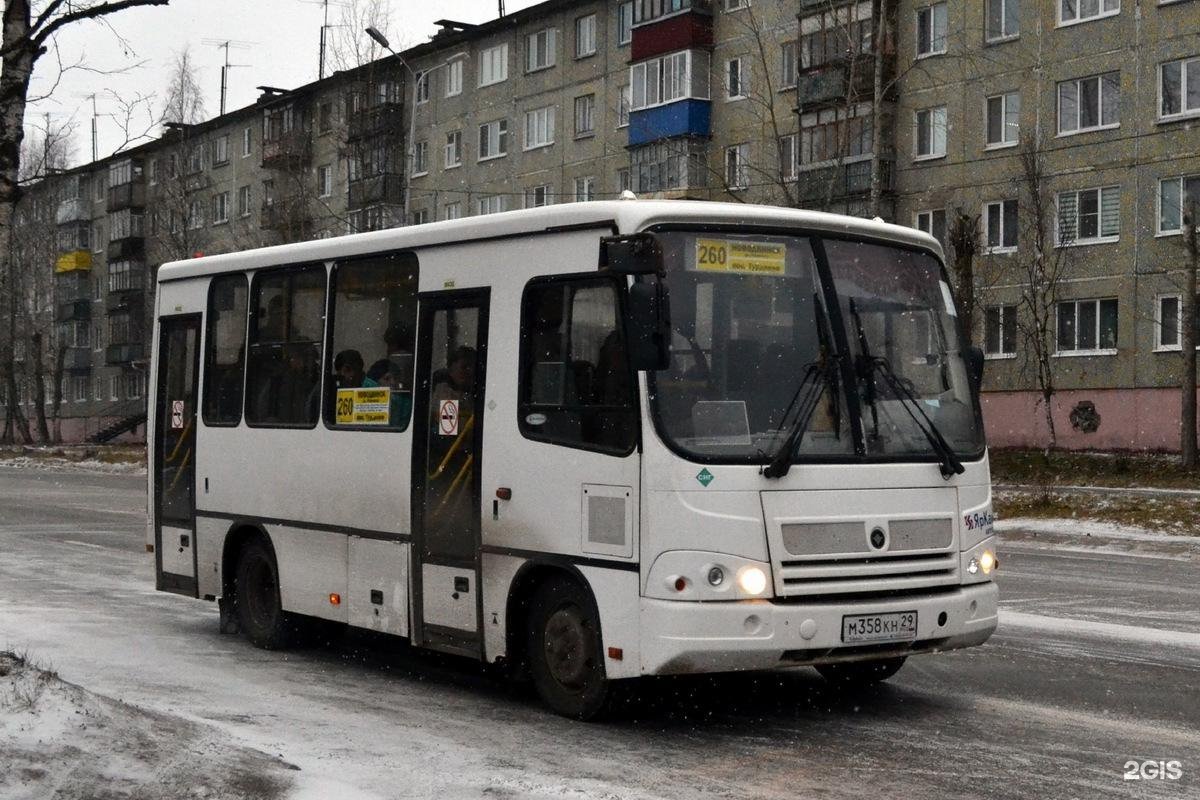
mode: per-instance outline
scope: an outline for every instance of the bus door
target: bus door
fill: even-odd
[[[480,477],[487,333],[488,291],[471,290],[438,293],[421,297],[414,416],[413,470],[414,594],[413,642],[475,657],[481,653],[479,570],[481,495]]]
[[[160,324],[154,436],[154,516],[157,589],[196,596],[195,525],[195,430],[197,417],[199,353],[201,314],[162,318]]]

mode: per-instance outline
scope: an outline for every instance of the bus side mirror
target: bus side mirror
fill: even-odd
[[[977,394],[981,389],[984,373],[985,358],[982,349],[977,346],[971,346],[966,349],[965,358],[968,375],[973,389]]]
[[[605,237],[601,239],[601,248],[599,264],[602,269],[618,275],[662,275],[664,271],[664,258],[661,244],[656,237],[648,233],[638,233],[629,235]]]
[[[671,334],[668,290],[664,282],[656,280],[651,282],[636,282],[630,286],[626,330],[630,364],[635,371],[654,371],[668,368],[670,359],[669,348]]]

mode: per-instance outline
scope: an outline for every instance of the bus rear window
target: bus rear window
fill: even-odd
[[[325,403],[325,420],[330,427],[374,430],[404,430],[408,428],[412,408],[414,364],[414,341],[418,264],[413,253],[396,253],[341,262],[335,267],[332,280],[333,304]]]

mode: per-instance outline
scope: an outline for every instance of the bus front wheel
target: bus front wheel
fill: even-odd
[[[868,685],[884,681],[896,674],[905,662],[906,656],[869,661],[833,663],[816,665],[817,671],[828,681],[837,685],[849,687]]]
[[[274,555],[269,546],[260,539],[253,539],[244,546],[239,556],[236,572],[236,592],[235,599],[238,621],[241,629],[253,644],[263,649],[284,649],[292,643],[296,629],[296,621],[292,615],[282,610],[279,587],[278,570]]]
[[[555,578],[542,585],[535,594],[530,609],[527,649],[530,669],[538,694],[547,705],[559,714],[582,720],[592,719],[603,713],[611,688],[605,676],[599,623],[590,595],[574,581],[562,578]]]

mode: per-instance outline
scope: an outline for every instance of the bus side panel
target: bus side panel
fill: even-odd
[[[349,579],[347,611],[349,625],[400,636],[409,636],[409,597],[410,589],[408,577],[410,546],[407,542],[385,541],[353,536],[349,537]]]
[[[225,541],[230,525],[229,520],[201,517],[196,518],[196,542],[198,595],[203,598],[208,597],[214,598],[223,596],[222,583],[222,557]]]
[[[639,575],[637,571],[615,570],[581,565],[580,571],[588,582],[595,599],[600,618],[602,637],[602,649],[607,677],[611,679],[631,678],[641,675]],[[613,657],[613,647],[620,651],[619,659]]]
[[[267,526],[278,562],[281,603],[284,610],[339,622],[348,622],[347,588],[348,582],[348,538],[345,534],[324,532],[283,526]],[[332,595],[337,595],[337,603],[332,602]]]
[[[484,661],[492,662],[507,655],[507,604],[513,581],[517,573],[527,560],[520,557],[484,552],[481,556],[481,572],[484,648]],[[523,639],[525,632],[516,632]]]

